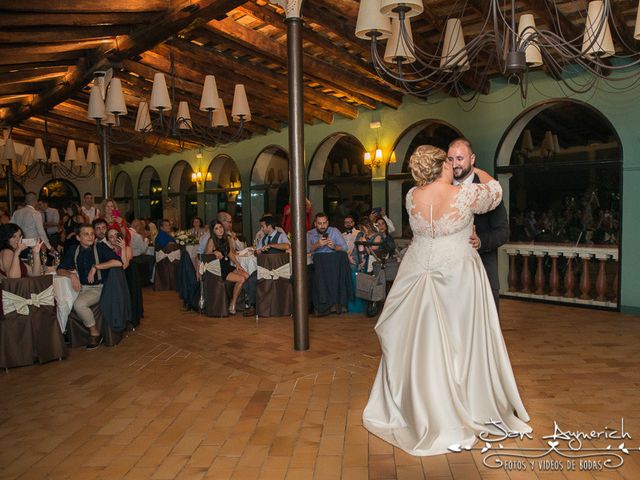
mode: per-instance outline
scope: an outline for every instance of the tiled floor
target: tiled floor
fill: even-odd
[[[292,347],[292,324],[289,318],[265,319],[242,318],[216,319],[181,312],[175,293],[146,291],[144,325],[116,347],[93,350],[74,349],[65,361],[16,369],[0,374],[0,478],[143,479],[203,478],[222,479],[417,479],[640,478],[640,319],[619,314],[504,300],[501,305],[503,328],[519,387],[534,428],[533,441],[506,440],[504,448],[546,446],[543,436],[552,434],[554,419],[565,430],[600,430],[623,423],[632,438],[624,441],[631,449],[619,469],[567,472],[567,460],[553,454],[563,462],[563,471],[527,467],[526,471],[485,467],[480,450],[423,458],[412,457],[371,436],[361,427],[361,416],[379,359],[379,347],[373,330],[374,320],[354,315],[311,318],[311,350],[297,353]],[[608,444],[602,440],[584,443],[584,448]],[[615,451],[622,441],[609,441]]]

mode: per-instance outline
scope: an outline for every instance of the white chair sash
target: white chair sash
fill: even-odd
[[[257,270],[257,279],[261,279],[276,280],[280,278],[290,279],[291,275],[291,270],[290,263],[287,263],[273,270],[270,270],[264,267],[258,265]]]
[[[221,260],[217,259],[209,262],[200,262],[199,271],[200,275],[204,275],[206,271],[210,273],[219,277],[222,275],[220,261]]]
[[[52,284],[51,286],[39,293],[31,293],[30,298],[25,298],[7,291],[5,290],[2,291],[3,309],[5,315],[6,315],[14,311],[21,315],[29,315],[29,306],[33,306],[37,308],[44,306],[54,306],[55,304],[54,289]]]
[[[174,262],[181,259],[181,250],[178,249],[173,251],[169,253],[166,253],[160,250],[155,252],[156,259],[156,263],[160,262],[161,261],[166,258],[168,258],[170,262]]]

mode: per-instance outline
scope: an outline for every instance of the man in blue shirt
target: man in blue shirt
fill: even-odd
[[[312,254],[329,253],[337,251],[346,251],[347,247],[346,243],[341,233],[337,228],[329,226],[329,220],[327,215],[323,212],[316,214],[314,221],[315,228],[307,232],[307,252]]]
[[[117,267],[122,267],[122,262],[115,252],[103,242],[96,242],[94,230],[91,225],[81,225],[78,232],[79,246],[68,249],[63,260],[58,267],[57,274],[71,278],[72,287],[80,293],[74,303],[73,308],[89,331],[92,338],[87,345],[87,349],[93,349],[99,346],[101,340],[100,333],[95,324],[95,319],[91,307],[99,302],[104,281],[110,268]]]

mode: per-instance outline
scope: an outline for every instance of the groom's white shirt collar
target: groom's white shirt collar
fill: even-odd
[[[462,182],[460,182],[455,179],[453,180],[453,184],[456,185],[464,184],[467,185],[472,184],[474,179],[474,174],[472,173],[466,177]]]

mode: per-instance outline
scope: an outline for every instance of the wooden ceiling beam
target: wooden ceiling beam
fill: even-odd
[[[0,84],[4,85],[14,83],[40,81],[58,78],[63,76],[68,72],[68,67],[64,66],[56,66],[52,67],[32,68],[25,69],[21,69],[17,71],[3,73],[0,77]]]
[[[220,53],[216,53],[206,47],[200,47],[181,39],[174,38],[154,48],[151,52],[168,58],[170,50],[184,58],[188,57],[196,61],[205,61],[200,65],[210,65],[210,68],[216,68],[225,72],[232,71],[246,78],[252,78],[262,83],[269,88],[281,92],[288,92],[288,80],[286,76],[272,71],[266,68],[258,68],[253,64],[237,59],[231,59]],[[357,118],[358,112],[356,107],[331,95],[326,94],[304,85],[303,91],[305,102],[315,104],[321,108],[341,115],[351,119]]]
[[[170,4],[171,9],[156,16],[151,26],[145,25],[137,29],[130,35],[118,40],[117,50],[107,49],[103,46],[94,53],[81,60],[73,71],[68,73],[63,84],[44,94],[38,95],[29,103],[7,113],[6,110],[0,111],[0,123],[7,124],[14,124],[30,116],[46,111],[54,105],[67,98],[89,82],[95,72],[101,69],[108,68],[111,61],[119,61],[140,54],[201,18],[207,20],[224,14],[230,9],[240,4],[238,0],[175,0]],[[102,8],[104,2],[100,3],[90,0],[93,9]],[[147,0],[125,0],[127,4],[134,5]],[[186,7],[194,5],[198,6],[195,10]],[[57,3],[47,0],[43,0],[43,3]],[[66,0],[71,3],[77,4],[76,0]]]
[[[29,29],[3,28],[0,31],[0,44],[8,43],[11,44],[15,43],[44,44],[49,43],[54,39],[58,42],[79,42],[93,39],[110,38],[120,35],[128,34],[131,31],[132,27],[128,25],[111,25],[107,26],[84,27],[82,28],[76,27],[61,27]]]
[[[169,0],[110,0],[107,2],[97,2],[93,0],[30,0],[23,2],[3,2],[2,9],[13,12],[32,12],[45,13],[49,12],[72,13],[86,12],[86,13],[109,12],[159,12],[167,10],[175,3]]]
[[[68,13],[38,13],[40,14],[14,12],[10,14],[0,15],[0,27],[9,29],[23,27],[32,28],[36,28],[56,26],[74,26],[78,27],[97,26],[107,26],[136,25],[145,24],[155,17],[155,13],[149,12],[133,12],[129,13],[117,12],[109,13],[105,12],[93,13],[84,13],[76,12],[72,14]]]
[[[343,93],[348,96],[353,92],[358,93],[395,108],[399,107],[402,101],[402,95],[369,80],[359,78],[344,70],[337,65],[325,62],[303,52],[303,61],[305,76]],[[239,24],[229,17],[223,20],[212,20],[207,25],[207,29],[220,34],[232,42],[247,46],[259,54],[283,65],[287,65],[287,47],[258,32]]]
[[[50,79],[39,82],[25,82],[4,84],[0,84],[0,95],[14,94],[27,93],[33,93],[37,91],[41,91],[45,90],[49,88],[55,84],[55,80]]]

